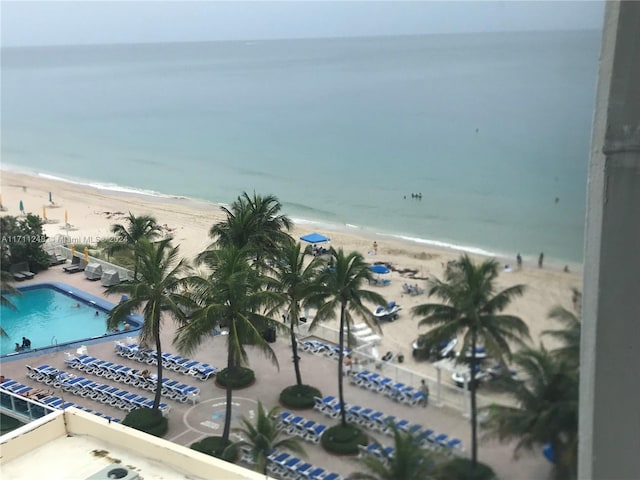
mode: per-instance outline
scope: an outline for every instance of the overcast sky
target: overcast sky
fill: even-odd
[[[128,1],[9,1],[1,0],[1,39],[2,46],[193,41],[385,35],[495,31],[601,29],[603,21],[604,2],[598,1],[571,2],[567,1],[458,1],[368,2],[299,0],[294,2],[226,2],[184,1],[166,2],[153,0],[132,2]]]

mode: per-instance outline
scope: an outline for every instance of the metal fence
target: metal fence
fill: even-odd
[[[454,409],[466,416],[470,415],[470,391],[446,383],[442,380],[452,373],[450,369],[436,366],[438,374],[436,378],[426,375],[394,362],[382,360],[373,344],[364,344],[353,348],[352,359],[358,369],[373,371],[399,382],[418,388],[421,384],[421,380],[425,379],[430,391],[430,402],[440,406],[446,406]],[[338,344],[339,330],[325,325],[317,325],[313,330],[307,331],[303,330],[299,331],[299,337],[311,336],[316,337],[330,343]],[[506,403],[502,400],[498,401],[477,394],[477,408],[488,406],[494,403]]]
[[[34,399],[29,399],[4,389],[0,387],[0,404],[4,412],[25,423],[42,417],[56,410]]]

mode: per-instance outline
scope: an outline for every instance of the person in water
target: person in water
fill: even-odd
[[[24,337],[22,339],[22,348],[25,349],[30,349],[31,347],[31,342],[28,338]]]

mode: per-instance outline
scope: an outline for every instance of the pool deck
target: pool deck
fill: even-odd
[[[164,376],[198,387],[201,391],[199,402],[195,405],[162,398],[172,408],[169,417],[169,431],[164,439],[183,445],[188,445],[206,436],[220,434],[222,428],[225,390],[215,385],[213,379],[205,382],[165,369]],[[462,439],[466,452],[470,449],[470,422],[458,412],[442,407],[411,407],[394,401],[385,396],[352,385],[345,379],[345,400],[349,403],[368,407],[431,428],[437,432]],[[277,405],[280,390],[296,382],[287,338],[280,335],[272,345],[280,363],[279,371],[258,352],[249,350],[250,365],[256,374],[256,382],[251,386],[234,392],[234,415],[250,415],[259,398],[266,407]],[[516,461],[513,457],[513,443],[480,442],[478,459],[492,466],[500,478],[506,480],[545,480],[551,478],[551,466],[540,453],[522,453]],[[28,378],[25,364],[36,366],[46,364],[127,390],[153,398],[153,392],[144,391],[130,385],[119,384],[101,377],[83,374],[65,366],[63,351],[26,358],[3,359],[1,375],[38,388],[48,388]],[[337,395],[337,362],[327,357],[301,352],[301,368],[303,381],[320,389],[324,395]],[[105,296],[101,283],[87,280],[82,273],[76,274],[63,273],[62,267],[53,267],[29,280],[16,284],[20,286],[46,282],[62,282],[115,304],[119,301],[119,296]],[[307,462],[345,476],[363,469],[355,458],[329,455],[320,447],[307,442],[302,442],[307,454]],[[226,337],[219,336],[206,340],[190,358],[222,368],[226,362]],[[115,355],[113,339],[88,346],[89,355],[134,368],[144,368],[143,364]],[[115,417],[123,418],[126,412],[92,400],[64,393],[65,399]],[[170,319],[164,323],[162,333],[163,351],[177,353],[171,342],[176,328]],[[336,421],[313,410],[297,412],[308,419],[332,426]],[[372,433],[384,445],[392,445],[392,438]],[[60,396],[62,390],[49,388],[55,394]]]

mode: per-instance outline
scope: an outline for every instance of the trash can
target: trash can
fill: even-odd
[[[262,334],[264,340],[269,343],[274,343],[276,340],[276,329],[273,325],[265,330],[264,330]]]

